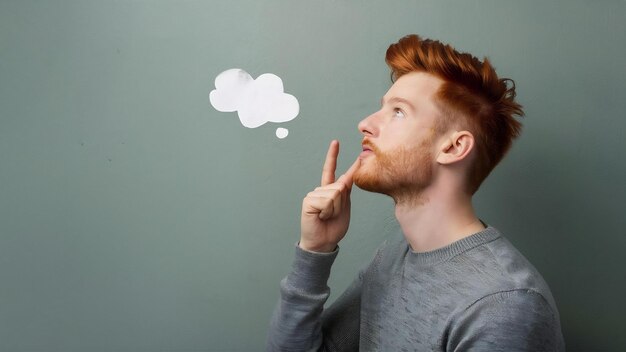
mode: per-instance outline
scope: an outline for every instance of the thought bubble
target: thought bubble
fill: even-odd
[[[211,104],[215,109],[221,112],[231,112],[236,111],[243,126],[250,128],[256,128],[268,122],[280,123],[292,120],[299,114],[299,103],[295,97],[284,92],[282,80],[276,75],[269,73],[262,74],[255,80],[252,76],[242,69],[229,69],[219,74],[215,80],[215,89],[210,92],[209,96]],[[275,132],[278,138],[285,138],[288,133],[288,129],[280,128]]]
[[[276,132],[276,136],[281,139],[287,137],[289,131],[287,130],[289,129],[281,128],[277,128]]]

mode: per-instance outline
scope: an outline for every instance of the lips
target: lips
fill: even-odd
[[[373,154],[376,154],[376,147],[373,143],[368,140],[363,140],[362,145],[362,152],[360,156],[363,157]]]
[[[376,147],[373,143],[368,140],[366,140],[364,139],[362,143],[362,150],[365,151],[370,151],[375,152],[377,148]]]

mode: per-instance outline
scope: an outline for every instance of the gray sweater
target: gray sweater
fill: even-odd
[[[281,282],[281,297],[272,317],[267,346],[267,351],[552,351],[565,351],[557,308],[549,288],[537,270],[492,226],[484,230],[440,249],[424,253],[416,253],[411,250],[402,234],[385,242],[377,251],[373,260],[358,276],[349,288],[327,309],[323,308],[330,291],[327,285],[330,270],[338,251],[326,254],[306,252],[297,247],[292,270]]]

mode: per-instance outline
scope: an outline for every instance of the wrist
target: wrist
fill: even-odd
[[[304,250],[308,252],[319,253],[331,253],[335,251],[337,247],[337,244],[309,244],[301,240],[298,244],[299,247]]]

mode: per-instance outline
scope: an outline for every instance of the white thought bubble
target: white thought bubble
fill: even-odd
[[[287,137],[289,131],[287,129],[283,128],[277,128],[276,132],[276,136],[281,139]]]
[[[299,103],[294,96],[284,92],[282,80],[277,76],[270,73],[262,74],[255,80],[245,71],[241,69],[230,69],[219,74],[214,81],[216,89],[211,91],[209,95],[211,105],[220,112],[231,112],[236,111],[243,126],[250,128],[256,128],[268,122],[280,123],[292,120],[299,114]],[[278,138],[286,138],[288,131],[282,128],[276,133]]]

